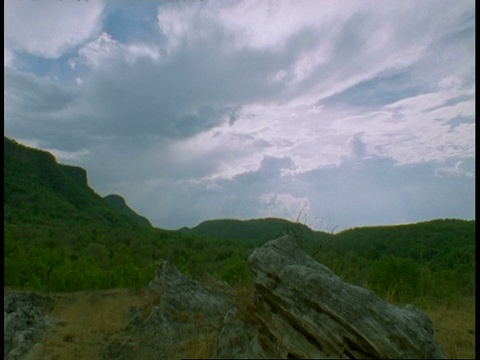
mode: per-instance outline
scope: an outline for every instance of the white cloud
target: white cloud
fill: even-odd
[[[55,156],[59,162],[69,162],[73,161],[77,162],[83,157],[91,153],[90,152],[89,150],[83,149],[78,151],[70,152],[52,148],[52,149],[47,148],[43,150],[50,152],[55,155]]]
[[[263,206],[258,212],[258,216],[263,217],[276,217],[288,219],[292,221],[303,221],[303,216],[308,213],[308,209],[309,201],[307,197],[296,197],[288,193],[275,193],[272,192],[261,194],[259,198],[261,203]]]
[[[100,30],[104,5],[99,1],[21,1],[14,1],[10,0],[5,2],[5,37],[10,41],[12,49],[19,51],[25,51],[32,54],[49,58],[58,58],[66,51],[83,43],[96,34]]]
[[[4,47],[4,67],[10,67],[10,69],[13,65],[14,54],[13,53],[7,46],[5,49]]]
[[[208,37],[210,29],[209,23],[214,19],[210,11],[205,11],[204,5],[199,2],[183,3],[179,2],[177,3],[168,3],[159,6],[157,16],[159,29],[167,39],[166,52],[170,55],[174,53],[179,47],[189,44],[203,37]]]
[[[391,221],[444,213],[469,214],[471,160],[475,158],[474,2],[402,1],[384,6],[375,1],[354,2],[322,1],[199,1],[159,3],[154,14],[144,21],[151,8],[129,13],[102,6],[85,7],[78,17],[87,21],[78,38],[72,38],[69,25],[63,34],[52,36],[55,27],[73,16],[62,6],[42,18],[51,25],[39,24],[36,17],[25,29],[26,34],[38,28],[38,35],[25,37],[20,26],[7,25],[7,36],[5,96],[6,135],[30,140],[87,169],[92,186],[101,193],[118,192],[160,227],[192,226],[204,219],[218,217],[290,216],[308,201],[309,211],[338,226]],[[22,25],[30,18],[24,5],[10,5]],[[435,193],[449,194],[450,198],[435,199]]]
[[[80,49],[79,54],[89,67],[96,68],[103,66],[107,67],[119,62],[124,62],[130,66],[133,66],[140,58],[147,58],[154,61],[158,61],[160,57],[158,46],[150,46],[146,44],[137,43],[129,44],[123,44],[113,39],[109,34],[104,32],[96,39],[88,43]]]
[[[275,1],[264,1],[260,2],[252,1],[242,1],[234,3],[230,6],[224,7],[219,11],[219,20],[223,27],[235,35],[235,41],[234,46],[238,48],[249,48],[259,50],[267,48],[272,49],[282,48],[291,36],[305,28],[317,25],[323,18],[327,17],[333,18],[335,13],[331,7],[339,7],[333,3],[317,4],[310,1],[297,2]],[[348,9],[344,9],[344,13],[349,13]],[[324,11],[326,7],[330,11]]]
[[[470,170],[466,169],[463,161],[458,161],[452,166],[448,166],[439,168],[435,171],[435,175],[440,177],[453,176],[458,176],[456,177],[464,176],[469,178],[473,178],[474,177],[474,173]]]
[[[69,59],[68,62],[67,62],[71,69],[75,70],[76,66],[76,61],[73,59]]]

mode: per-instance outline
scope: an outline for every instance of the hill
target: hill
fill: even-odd
[[[96,223],[112,225],[124,225],[128,226],[145,225],[145,219],[126,207],[126,203],[123,207],[115,206],[97,194],[88,185],[87,174],[84,169],[74,166],[59,164],[53,155],[48,152],[24,146],[11,139],[4,137],[4,220],[9,223],[23,223],[48,224],[55,222],[69,222]]]
[[[383,256],[394,256],[412,259],[420,263],[427,263],[431,261],[453,262],[457,264],[466,263],[470,264],[474,263],[475,249],[475,220],[445,219],[436,219],[413,224],[356,228],[343,231],[335,235],[335,240],[332,244],[331,249],[340,254],[345,254],[349,252],[375,260]]]
[[[227,219],[206,221],[193,228],[184,228],[177,231],[168,231],[147,226],[147,220],[131,211],[123,198],[117,195],[102,198],[88,186],[86,170],[76,167],[58,164],[53,156],[47,152],[28,148],[6,138],[4,148],[4,233],[5,285],[37,290],[72,291],[137,286],[144,286],[151,280],[160,259],[170,259],[183,273],[195,278],[212,276],[232,284],[248,283],[251,278],[246,262],[247,255],[255,248],[270,240],[289,233],[302,249],[347,281],[372,290],[395,301],[453,301],[463,296],[472,296],[475,291],[475,221],[447,219],[397,226],[384,226],[357,228],[333,234],[313,230],[302,224],[275,218],[244,220]]]
[[[112,194],[103,199],[89,187],[87,173],[83,168],[59,164],[49,152],[25,147],[5,137],[4,149],[4,286],[8,289],[71,293],[54,296],[62,301],[56,310],[68,318],[72,313],[77,319],[58,332],[58,349],[63,358],[70,358],[83,350],[90,360],[92,348],[83,344],[101,345],[106,323],[111,324],[110,310],[123,315],[116,331],[128,330],[126,315],[132,316],[130,303],[121,302],[135,293],[139,294],[154,278],[163,258],[172,263],[188,278],[212,284],[221,279],[233,287],[243,315],[254,308],[248,300],[252,297],[252,276],[246,260],[252,251],[267,241],[289,233],[302,249],[345,281],[371,290],[389,302],[402,305],[408,303],[432,311],[434,323],[442,325],[439,335],[452,344],[454,359],[465,348],[473,354],[475,286],[475,221],[444,219],[398,226],[361,227],[331,234],[313,230],[302,224],[275,218],[244,220],[227,219],[206,221],[193,228],[168,231],[147,226],[148,220],[132,211],[121,196]],[[134,302],[144,303],[139,311],[146,314],[165,296],[137,298]],[[111,358],[123,356],[126,344],[111,341],[106,348],[113,354]],[[196,349],[205,344],[205,338],[199,337],[196,326],[191,348]],[[118,298],[97,290],[131,289]],[[74,297],[81,297],[80,308],[68,309]],[[175,313],[180,323],[184,323],[185,312]],[[202,328],[204,319],[197,312],[195,316]],[[92,334],[93,322],[102,330]],[[288,271],[307,268],[303,264]],[[126,342],[133,343],[129,333]],[[85,322],[86,313],[92,322]],[[97,306],[106,301],[105,307]],[[56,330],[49,337],[56,337]],[[64,355],[71,350],[73,355]],[[48,349],[54,349],[48,342]]]
[[[233,240],[246,240],[261,243],[277,238],[286,234],[290,234],[297,237],[301,237],[308,241],[316,241],[332,236],[327,233],[313,230],[304,224],[292,222],[284,219],[276,218],[264,218],[262,219],[241,220],[233,219],[225,219],[207,220],[192,228],[185,227],[178,230],[181,233],[218,239]]]
[[[131,209],[126,203],[125,199],[119,195],[111,194],[104,197],[106,201],[120,212],[139,225],[148,227],[152,227],[150,221],[145,217],[138,214]]]

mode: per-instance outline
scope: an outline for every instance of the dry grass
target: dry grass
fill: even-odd
[[[78,360],[85,359],[94,360],[103,358],[102,354],[107,339],[114,339],[129,327],[126,312],[130,306],[140,307],[145,301],[141,294],[125,290],[66,294],[55,294],[55,305],[50,309],[46,309],[47,314],[66,322],[65,326],[55,326],[46,331],[44,344],[35,353],[34,359],[74,359]]]
[[[199,336],[191,338],[183,342],[180,347],[179,352],[186,354],[181,358],[200,359],[207,359],[212,357],[217,343],[218,335],[219,334],[213,333],[209,334],[203,334]]]
[[[80,360],[85,359],[92,360],[103,359],[106,355],[105,350],[107,346],[117,343],[130,344],[135,347],[140,345],[129,341],[127,332],[129,325],[126,314],[129,307],[134,306],[141,309],[143,315],[147,315],[151,308],[159,302],[159,297],[139,291],[121,290],[65,294],[53,294],[54,303],[49,303],[44,310],[46,314],[66,322],[65,326],[55,326],[46,331],[44,343],[34,349],[32,359],[43,359],[52,360],[71,359]],[[475,298],[467,298],[457,305],[440,305],[426,311],[433,322],[437,341],[448,358],[475,359]],[[177,350],[183,355],[190,358],[208,358],[213,354],[218,334],[218,329],[205,330],[205,319],[200,317],[193,322],[199,327],[196,337],[187,337]],[[244,286],[233,289],[235,303],[242,320],[252,324],[256,323],[255,294],[252,286]]]
[[[426,311],[434,324],[435,336],[440,346],[448,358],[457,359],[475,359],[475,298],[466,298],[459,304],[454,306],[450,305],[444,305],[438,306],[434,309]]]
[[[258,322],[256,313],[255,296],[255,292],[253,286],[243,285],[245,286],[239,286],[234,290],[234,294],[235,304],[238,310],[237,313],[244,322],[251,324],[255,324]]]

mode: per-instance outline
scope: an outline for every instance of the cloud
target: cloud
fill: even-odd
[[[326,221],[340,230],[347,227],[386,224],[417,222],[434,218],[471,218],[474,213],[474,202],[468,200],[475,192],[474,179],[467,177],[457,177],[455,181],[446,181],[438,176],[435,163],[429,163],[406,166],[397,166],[392,160],[372,158],[353,165],[347,162],[338,167],[327,169],[319,169],[300,175],[305,187],[304,191],[309,194],[309,213]]]
[[[10,67],[10,69],[13,65],[13,63],[14,55],[12,50],[8,48],[4,48],[4,67]]]
[[[87,169],[92,186],[102,194],[117,192],[127,197],[134,208],[148,216],[156,225],[171,228],[194,225],[206,218],[227,217],[288,216],[306,203],[311,214],[339,228],[357,225],[406,221],[444,215],[467,216],[474,214],[472,187],[474,177],[475,133],[474,2],[403,1],[381,7],[375,0],[344,4],[337,1],[248,1],[142,2],[129,4],[80,2],[62,2],[70,6],[50,5],[37,11],[35,3],[6,3],[7,19],[5,57],[5,133],[53,151],[60,157]]]
[[[464,162],[460,160],[460,161],[456,162],[453,166],[448,166],[439,168],[435,171],[435,175],[439,177],[443,177],[452,176],[473,178],[474,174],[473,169],[466,169],[465,166]]]
[[[77,161],[82,158],[89,154],[89,151],[85,149],[78,151],[74,152],[70,152],[57,149],[44,149],[47,151],[55,155],[56,159],[60,162],[67,163],[65,162]]]
[[[308,212],[308,206],[309,202],[307,197],[295,197],[288,193],[275,193],[271,192],[260,195],[260,200],[264,206],[258,212],[259,217],[273,217],[284,218],[293,221],[302,221],[302,212],[304,211]]]
[[[130,66],[134,65],[139,59],[146,58],[155,61],[159,60],[160,56],[158,47],[140,43],[134,43],[126,45],[120,43],[112,38],[109,34],[104,32],[96,39],[88,43],[80,49],[79,53],[82,60],[90,67],[106,66],[113,61],[114,62],[123,62]]]
[[[351,138],[350,143],[351,148],[352,156],[356,158],[361,158],[366,156],[367,152],[365,143],[361,140],[361,133],[357,134],[356,134]]]
[[[341,106],[349,106],[371,108],[394,103],[402,99],[410,97],[423,92],[428,92],[430,89],[425,85],[420,84],[409,79],[410,73],[408,69],[402,69],[401,71],[395,70],[388,73],[375,75],[373,78],[361,81],[351,87],[333,95],[323,99],[319,103],[319,105],[336,107]]]
[[[447,179],[438,176],[437,165],[431,163],[406,166],[397,166],[393,161],[386,159],[365,159],[354,164],[346,162],[339,166],[314,170],[296,175],[286,174],[283,170],[291,165],[291,159],[265,158],[261,167],[229,179],[213,179],[152,182],[136,187],[131,193],[132,202],[150,216],[154,222],[168,228],[178,228],[185,225],[194,226],[205,219],[230,218],[280,217],[295,220],[303,208],[302,221],[313,228],[331,232],[334,227],[338,231],[355,226],[408,223],[438,218],[471,218],[474,213],[474,202],[468,200],[475,196],[474,178],[465,176]]]
[[[8,68],[4,71],[5,81],[4,97],[5,101],[5,135],[37,143],[39,147],[46,149],[54,148],[65,151],[78,151],[84,149],[92,144],[91,134],[86,133],[85,122],[78,102],[80,94],[76,90],[47,78],[40,78],[34,75],[21,72],[17,70]]]
[[[86,2],[82,1],[56,1],[50,2],[32,1],[5,1],[5,34],[11,48],[17,51],[24,51],[31,54],[54,59],[59,57],[70,49],[82,44],[97,33],[101,26],[101,17],[104,7],[101,1]]]

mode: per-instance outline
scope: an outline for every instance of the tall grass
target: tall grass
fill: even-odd
[[[108,357],[107,348],[118,344],[128,344],[132,352],[128,355],[142,354],[141,345],[131,339],[128,330],[130,326],[127,317],[127,310],[131,305],[141,309],[152,309],[152,299],[144,291],[122,290],[111,290],[53,295],[54,299],[44,310],[46,314],[65,321],[65,325],[52,327],[46,330],[43,344],[38,345],[32,353],[31,359],[36,360],[44,359],[51,360],[73,359],[78,360],[99,360]],[[431,304],[428,309],[424,309],[433,322],[436,338],[445,355],[449,358],[468,359],[475,359],[475,297],[466,297],[455,303]],[[198,336],[186,338],[178,350],[178,357],[205,358],[212,356],[216,342],[215,331]],[[252,285],[243,285],[235,288],[233,294],[242,320],[251,324],[256,324],[255,293]]]
[[[61,359],[91,360],[104,359],[104,353],[106,344],[117,337],[121,337],[123,333],[129,326],[126,314],[129,306],[142,306],[145,300],[134,292],[123,290],[97,291],[55,295],[55,304],[45,312],[54,318],[66,321],[65,325],[47,328],[42,346],[35,352],[33,359],[37,360],[44,359],[48,360]]]

